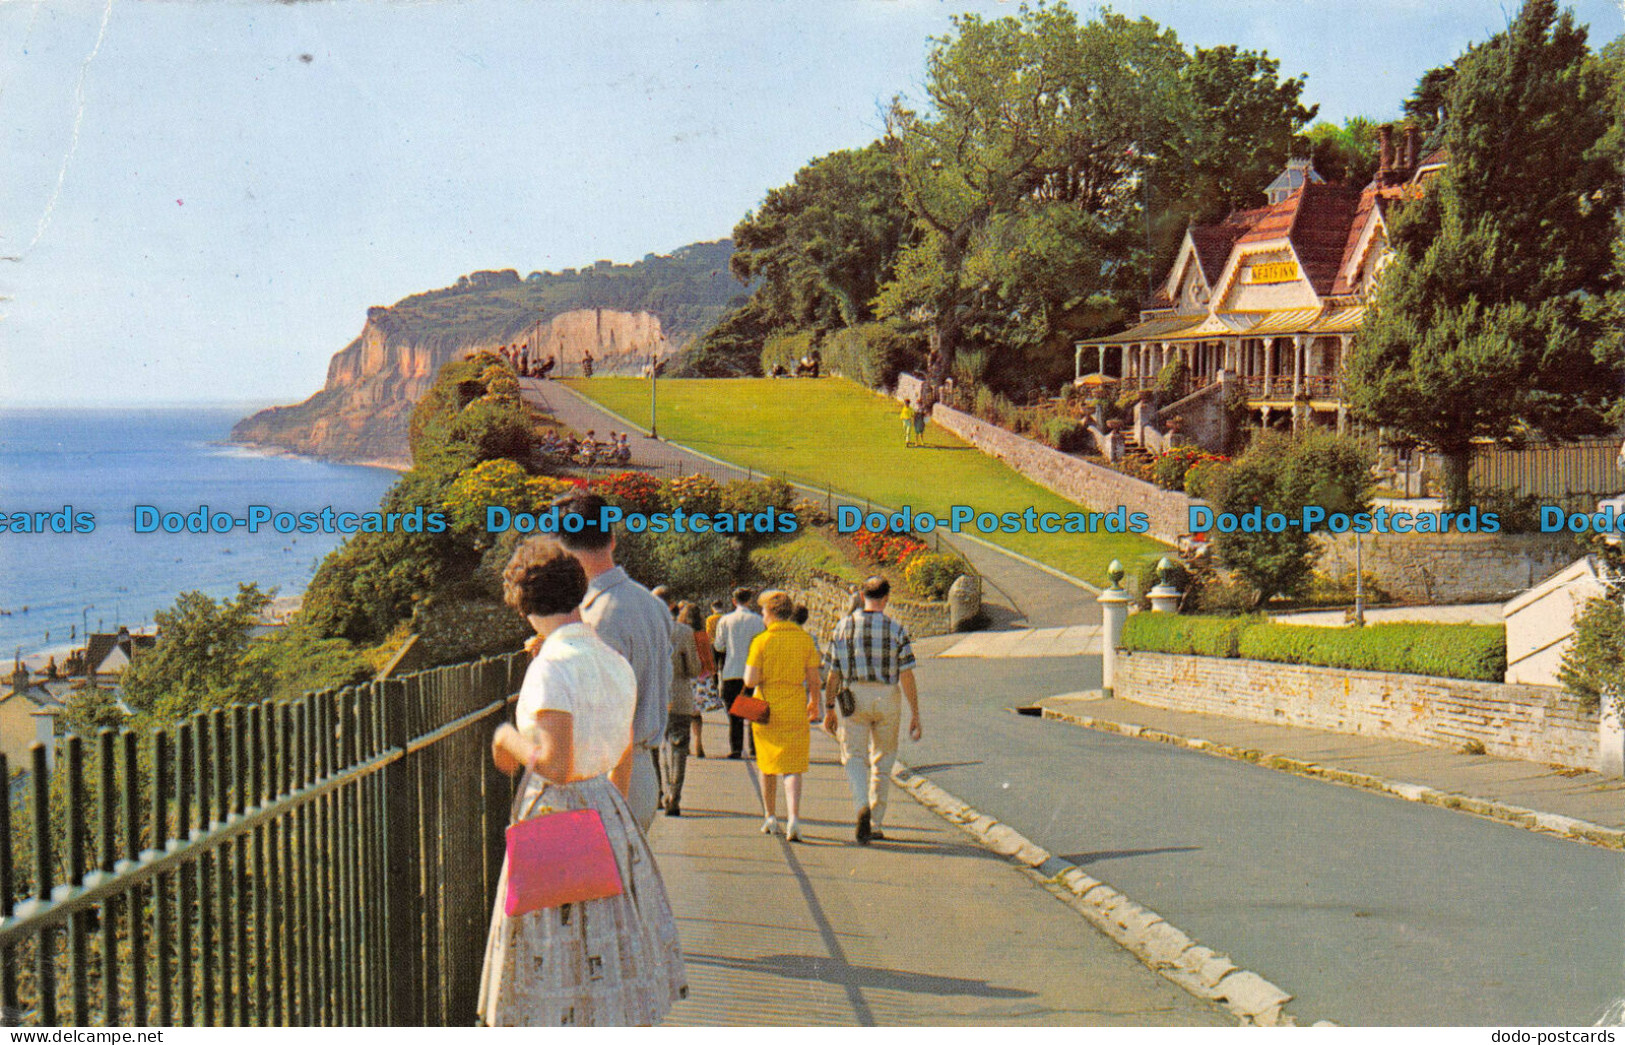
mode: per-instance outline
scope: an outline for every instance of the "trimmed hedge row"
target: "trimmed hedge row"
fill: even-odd
[[[1260,617],[1206,617],[1142,612],[1128,619],[1121,642],[1126,649],[1179,654],[1244,658],[1283,663],[1500,682],[1506,671],[1506,637],[1504,625],[1406,623],[1374,624],[1363,628],[1302,626],[1274,623]]]

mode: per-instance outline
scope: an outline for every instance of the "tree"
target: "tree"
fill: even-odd
[[[1510,30],[1463,55],[1448,93],[1444,134],[1450,165],[1418,198],[1399,209],[1390,228],[1393,253],[1347,366],[1349,395],[1355,414],[1370,423],[1393,426],[1438,450],[1445,461],[1445,499],[1450,510],[1465,508],[1475,438],[1514,443],[1534,434],[1560,439],[1602,433],[1620,390],[1619,362],[1604,354],[1594,299],[1609,289],[1614,216],[1621,197],[1617,164],[1605,144],[1612,117],[1606,104],[1608,83],[1586,49],[1585,31],[1550,0],[1528,0]]]
[[[737,280],[755,287],[751,300],[769,327],[797,326],[829,330],[873,320],[872,302],[881,283],[890,278],[898,249],[913,233],[909,213],[902,204],[900,182],[882,143],[876,142],[862,149],[839,151],[817,159],[800,169],[791,184],[771,190],[761,206],[741,220],[733,231],[735,250],[729,264]]]
[[[1016,212],[1026,204],[1065,203],[1108,217],[1107,227],[1121,229],[1135,210],[1137,176],[1144,169],[1144,142],[1169,140],[1175,116],[1165,97],[1175,92],[1186,56],[1173,35],[1145,19],[1135,22],[1110,13],[1084,27],[1064,5],[1025,8],[1017,15],[988,21],[971,14],[954,18],[955,36],[934,39],[926,77],[930,112],[918,112],[897,99],[888,114],[888,143],[902,183],[904,202],[923,229],[919,241],[904,252],[896,285],[882,299],[882,311],[901,317],[922,309],[929,317],[935,381],[952,365],[975,287],[967,280],[966,263],[991,218]]]
[[[1260,192],[1294,156],[1305,155],[1309,143],[1301,132],[1319,109],[1300,103],[1305,81],[1299,78],[1278,79],[1279,62],[1265,55],[1227,46],[1196,49],[1182,77],[1186,92],[1179,146],[1164,157],[1159,175],[1175,184],[1179,194],[1172,211],[1200,224],[1216,221],[1235,209],[1258,206]]]
[[[148,712],[161,719],[177,719],[199,711],[236,703],[260,701],[268,694],[272,678],[263,666],[245,659],[253,627],[274,593],[263,592],[256,584],[240,584],[235,598],[216,601],[199,591],[187,591],[178,596],[172,608],[155,614],[159,637],[155,648],[134,659],[121,678],[127,702],[137,712]]]
[[[1330,182],[1362,187],[1369,183],[1380,164],[1376,140],[1378,127],[1376,122],[1365,117],[1350,117],[1342,126],[1323,121],[1309,128],[1307,135],[1310,145],[1310,156],[1315,170]]]
[[[1457,73],[1457,67],[1453,64],[1428,70],[1420,79],[1412,95],[1404,104],[1405,115],[1420,129],[1424,138],[1431,138],[1444,123],[1448,113],[1448,95]]]
[[[1319,431],[1296,436],[1274,431],[1262,431],[1245,454],[1218,478],[1215,499],[1217,510],[1242,516],[1260,509],[1261,518],[1279,512],[1291,520],[1299,519],[1305,506],[1322,506],[1330,512],[1358,513],[1369,509],[1371,459],[1354,440]],[[1219,532],[1213,541],[1219,560],[1254,590],[1260,604],[1276,596],[1295,597],[1309,580],[1320,554],[1315,538],[1302,528],[1288,525],[1279,532]]]
[[[888,143],[902,186],[902,200],[920,226],[920,236],[901,251],[895,278],[880,292],[878,314],[926,326],[937,380],[951,368],[962,343],[989,354],[1017,350],[988,372],[1010,383],[1075,335],[1116,323],[1146,289],[1145,275],[1168,256],[1191,218],[1215,216],[1252,201],[1301,143],[1298,133],[1315,110],[1300,105],[1301,79],[1279,80],[1276,61],[1227,46],[1187,53],[1174,34],[1148,19],[1131,20],[1108,11],[1082,25],[1065,5],[1023,8],[1019,14],[988,21],[969,14],[954,20],[954,35],[934,40],[928,59],[926,108],[917,111],[898,98],[888,114]]]

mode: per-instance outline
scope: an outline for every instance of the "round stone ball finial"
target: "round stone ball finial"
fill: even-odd
[[[1119,560],[1114,559],[1109,565],[1107,572],[1112,584],[1113,589],[1119,587],[1126,571]]]
[[[1157,564],[1158,577],[1161,584],[1168,585],[1170,576],[1173,570],[1173,564],[1167,556],[1163,556]]]

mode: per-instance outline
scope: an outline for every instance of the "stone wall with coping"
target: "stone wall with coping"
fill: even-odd
[[[825,648],[835,623],[851,612],[851,595],[843,585],[816,578],[808,587],[789,589],[794,600],[807,606],[809,611],[808,630],[818,641],[821,649]],[[888,604],[886,613],[907,628],[911,638],[916,639],[948,634],[953,631],[950,609],[948,602],[918,602],[902,599],[894,595]]]
[[[1129,512],[1144,512],[1150,521],[1149,537],[1171,544],[1188,530],[1188,506],[1205,503],[1061,452],[1015,434],[957,410],[939,404],[933,409],[932,420],[947,430],[1053,492],[1097,511],[1109,511],[1122,504]]]
[[[1362,571],[1393,598],[1410,603],[1439,604],[1507,601],[1564,568],[1582,553],[1570,538],[1561,534],[1364,534],[1360,536]],[[1354,575],[1355,566],[1355,540],[1352,534],[1325,535],[1320,541],[1324,552],[1317,569],[1334,578]]]
[[[1576,699],[1561,689],[1257,661],[1121,650],[1117,657],[1115,696],[1149,706],[1283,725],[1402,740],[1459,750],[1476,741],[1490,755],[1592,770],[1600,768],[1598,713],[1583,711]]]

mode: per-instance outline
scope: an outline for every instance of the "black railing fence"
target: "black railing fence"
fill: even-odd
[[[279,702],[202,712],[172,729],[140,735],[131,730],[60,739],[52,773],[43,744],[32,746],[29,779],[0,810],[0,1000],[8,1025],[471,1025],[488,922],[498,880],[513,783],[492,767],[487,743],[522,678],[528,657],[516,654]]]

